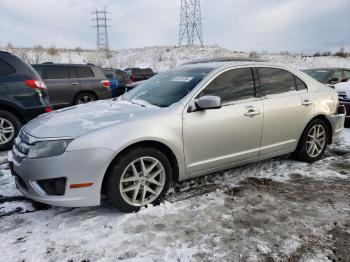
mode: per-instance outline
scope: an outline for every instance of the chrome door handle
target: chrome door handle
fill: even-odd
[[[70,84],[74,85],[78,85],[80,83],[74,82]]]
[[[314,103],[310,100],[308,99],[304,99],[306,100],[303,100],[302,105],[303,105],[307,106],[312,104]]]
[[[250,110],[243,115],[247,116],[252,117],[256,115],[259,115],[260,114],[260,110],[254,110],[252,109]]]

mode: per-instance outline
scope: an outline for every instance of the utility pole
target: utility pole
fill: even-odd
[[[202,23],[201,11],[201,7],[200,0],[181,0],[180,22],[179,35],[179,47],[187,40],[187,45],[191,46],[195,44],[196,40],[203,46]]]
[[[98,51],[101,50],[106,50],[104,51],[108,52],[109,48],[108,27],[109,27],[108,22],[108,21],[112,20],[108,18],[108,14],[111,12],[107,12],[105,7],[103,10],[97,10],[96,8],[94,12],[92,12],[94,18],[92,19],[94,23],[93,27],[96,28],[97,37],[96,44],[96,48]]]

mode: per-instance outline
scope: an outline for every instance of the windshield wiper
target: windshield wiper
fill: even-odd
[[[133,98],[135,99],[131,99],[131,101],[134,105],[135,104],[145,107],[148,106],[156,106],[144,100],[140,99]]]

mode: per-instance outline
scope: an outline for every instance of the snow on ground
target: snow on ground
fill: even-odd
[[[308,164],[297,162],[287,157],[282,157],[183,182],[174,186],[169,195],[167,202],[159,206],[146,208],[137,213],[123,214],[105,204],[100,207],[82,208],[63,208],[53,207],[39,208],[20,198],[9,171],[2,169],[0,176],[0,237],[1,261],[115,261],[119,260],[132,261],[327,261],[336,260],[349,261],[350,257],[350,129],[346,129],[338,142],[327,150],[325,158],[315,164]],[[216,190],[190,197],[192,192],[210,185]]]
[[[30,63],[54,62],[65,63],[93,63],[100,66],[120,68],[133,67],[149,67],[156,71],[163,71],[194,59],[220,57],[249,57],[248,53],[233,51],[216,46],[206,46],[202,47],[198,46],[191,47],[163,46],[155,46],[142,48],[111,51],[109,60],[104,53],[97,53],[92,50],[57,49],[57,52],[50,54],[47,49],[24,48],[16,48],[8,49],[9,51],[18,55]],[[318,67],[346,67],[350,68],[350,58],[343,58],[330,56],[326,57],[307,57],[296,54],[258,54],[258,57],[279,64],[289,65],[295,68],[302,69]]]

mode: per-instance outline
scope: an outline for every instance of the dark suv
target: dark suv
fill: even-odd
[[[0,150],[8,149],[12,146],[13,142],[17,135],[21,126],[30,120],[43,113],[52,111],[48,98],[48,93],[45,84],[35,70],[29,65],[16,56],[4,51],[0,51]]]
[[[45,63],[41,64],[35,64],[33,66],[42,78],[47,86],[50,97],[50,103],[56,108],[61,108],[73,105],[85,103],[102,99],[107,99],[112,97],[110,86],[110,82],[106,78],[101,69],[91,64],[64,64]]]

